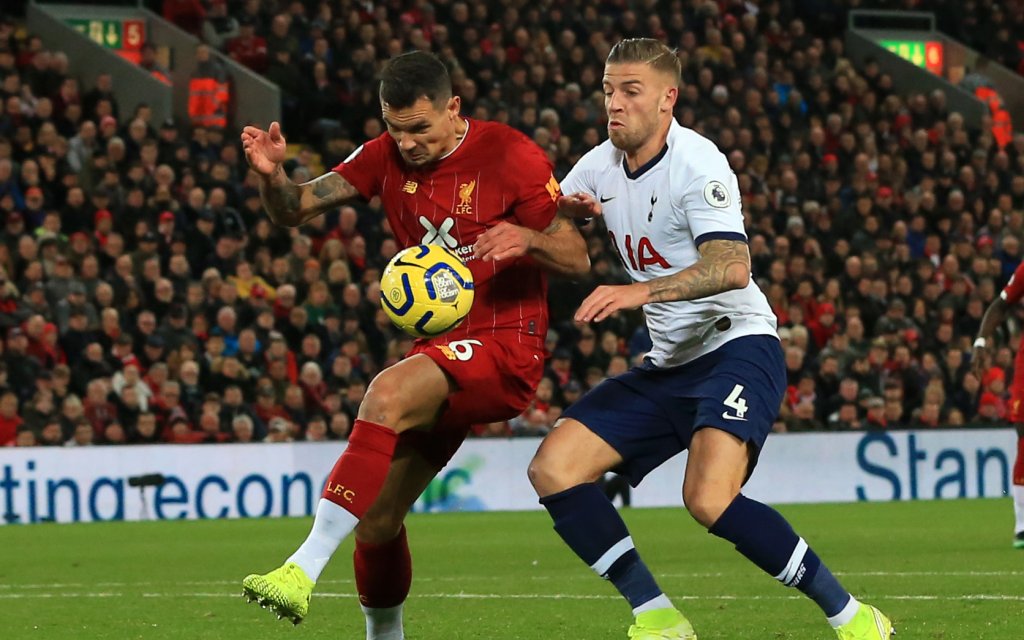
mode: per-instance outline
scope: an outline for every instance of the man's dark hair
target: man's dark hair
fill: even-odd
[[[425,52],[415,51],[397,56],[389,61],[381,72],[380,99],[392,109],[402,109],[410,107],[420,98],[425,98],[436,106],[442,105],[452,97],[451,81],[446,67],[435,55]]]

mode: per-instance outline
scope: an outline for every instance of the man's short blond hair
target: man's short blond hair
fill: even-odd
[[[671,49],[663,43],[658,40],[650,38],[629,38],[622,40],[612,47],[605,64],[624,63],[639,63],[646,64],[657,70],[665,73],[674,78],[677,86],[681,84],[682,78],[682,63],[676,54],[676,50]]]

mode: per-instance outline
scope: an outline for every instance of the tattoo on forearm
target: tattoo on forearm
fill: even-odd
[[[557,273],[573,276],[582,275],[588,272],[590,268],[590,261],[585,241],[574,225],[565,225],[566,219],[562,214],[556,214],[551,223],[533,240],[534,244],[530,251],[533,256],[546,268]]]
[[[542,232],[545,234],[550,235],[555,233],[561,229],[563,225],[563,221],[560,215],[557,214],[547,228]]]
[[[729,240],[711,240],[702,244],[699,249],[701,257],[694,265],[676,274],[655,279],[648,282],[651,302],[662,302],[682,300],[694,300],[714,295],[736,288],[737,274],[749,276],[750,260],[746,242]]]
[[[359,194],[355,187],[337,173],[331,172],[298,186],[286,178],[264,182],[261,187],[265,207],[275,223],[292,226],[301,224]]]
[[[268,213],[274,222],[278,224],[289,224],[298,214],[300,207],[300,188],[289,180],[282,182],[262,181],[260,189],[264,205]]]

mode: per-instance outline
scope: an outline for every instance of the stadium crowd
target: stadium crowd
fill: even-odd
[[[943,94],[906,95],[873,63],[855,69],[845,57],[835,21],[798,13],[779,0],[678,0],[667,2],[488,3],[480,0],[403,3],[291,2],[167,0],[164,14],[178,19],[188,5],[205,11],[188,26],[239,61],[277,80],[284,94],[285,134],[307,144],[287,165],[293,180],[309,179],[382,131],[374,82],[375,71],[386,57],[411,48],[434,50],[448,65],[467,116],[505,121],[531,136],[549,155],[559,177],[605,136],[601,72],[608,48],[621,37],[652,36],[677,46],[686,73],[675,116],[719,144],[739,178],[755,276],[778,316],[790,383],[777,431],[839,430],[997,423],[1004,419],[1016,340],[999,350],[980,379],[972,372],[968,356],[984,310],[1020,263],[1024,228],[1024,135],[1000,150],[989,132],[969,130],[960,114],[948,112]],[[380,270],[397,251],[376,202],[354,203],[296,230],[270,224],[239,149],[236,132],[154,121],[147,106],[118,104],[106,75],[87,88],[68,73],[68,57],[3,19],[0,36],[0,443],[20,446],[344,439],[369,379],[411,347],[411,341],[392,327],[378,305]],[[577,305],[596,284],[623,281],[619,260],[597,222],[585,228],[594,270],[582,283],[552,279],[548,371],[529,410],[507,423],[479,426],[479,436],[543,435],[564,408],[595,384],[636,364],[650,344],[639,313],[618,314],[598,325],[577,327],[570,320]]]

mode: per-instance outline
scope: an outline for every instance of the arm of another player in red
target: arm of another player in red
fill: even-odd
[[[1017,268],[1010,280],[999,295],[990,304],[983,317],[979,331],[972,350],[972,368],[979,377],[987,366],[992,347],[991,340],[995,331],[1004,321],[1008,310],[1011,306],[1019,303],[1024,296],[1024,261]]]
[[[503,222],[490,229],[479,237],[476,244],[477,255],[484,260],[499,260],[528,255],[547,270],[566,275],[583,275],[590,271],[590,263],[586,243],[573,223],[557,212],[557,202],[562,193],[552,173],[552,167],[543,151],[532,142],[525,139],[516,143],[507,157],[509,190],[516,194],[512,212],[516,224]]]

